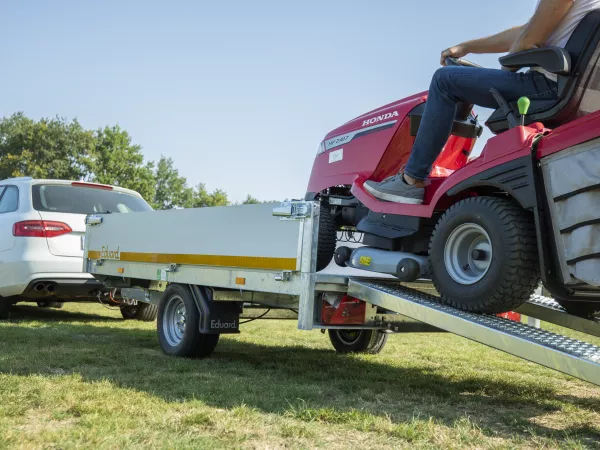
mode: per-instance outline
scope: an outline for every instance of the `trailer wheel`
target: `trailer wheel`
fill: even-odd
[[[518,205],[507,199],[491,197],[472,197],[452,205],[438,221],[430,242],[430,267],[434,284],[445,303],[463,310],[485,313],[500,313],[513,310],[527,301],[539,285],[540,279],[535,227],[531,216]]]
[[[319,218],[318,243],[317,256],[317,265],[316,270],[320,271],[326,268],[332,260],[337,244],[337,231],[333,215],[328,208],[323,207],[320,211]]]
[[[338,353],[358,353],[377,354],[381,352],[386,343],[388,338],[388,334],[378,330],[352,329],[331,329],[327,331],[332,344]]]
[[[120,310],[123,318],[127,320],[132,320],[134,319],[142,321],[150,322],[155,320],[157,316],[158,309],[156,305],[145,303],[139,303],[136,305],[125,305],[121,306]]]
[[[164,293],[159,304],[157,327],[159,343],[163,352],[169,355],[183,357],[207,357],[211,355],[219,340],[219,334],[204,334],[199,332],[200,314],[190,291],[187,287],[173,284],[169,286]]]

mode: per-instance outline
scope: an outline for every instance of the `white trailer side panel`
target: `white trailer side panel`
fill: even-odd
[[[232,267],[296,271],[300,269],[299,252],[302,234],[301,221],[283,221],[272,216],[273,204],[160,211],[126,214],[107,214],[102,216],[102,223],[89,228],[86,245],[88,259],[117,260],[123,262],[173,264],[218,267]]]

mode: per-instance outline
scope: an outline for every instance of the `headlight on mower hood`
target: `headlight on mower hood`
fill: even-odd
[[[321,142],[318,149],[317,156],[325,152],[325,147],[324,142],[325,141]]]

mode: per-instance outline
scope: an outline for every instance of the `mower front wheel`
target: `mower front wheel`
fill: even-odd
[[[334,218],[329,209],[324,207],[320,209],[319,219],[318,242],[316,271],[320,271],[326,268],[332,260],[337,244],[337,230]]]
[[[527,301],[538,286],[540,279],[535,227],[532,216],[517,204],[507,198],[485,197],[472,197],[454,204],[440,218],[430,241],[430,263],[433,282],[445,303],[463,310],[484,313],[500,313],[513,310]]]

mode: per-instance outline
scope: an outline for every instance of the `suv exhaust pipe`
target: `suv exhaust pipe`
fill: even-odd
[[[33,285],[33,291],[37,292],[38,293],[49,293],[47,294],[54,293],[56,290],[56,285],[53,283],[42,282],[38,282]]]
[[[41,282],[38,283],[37,283],[33,286],[33,290],[37,292],[43,292],[47,290],[47,286],[45,283]]]

